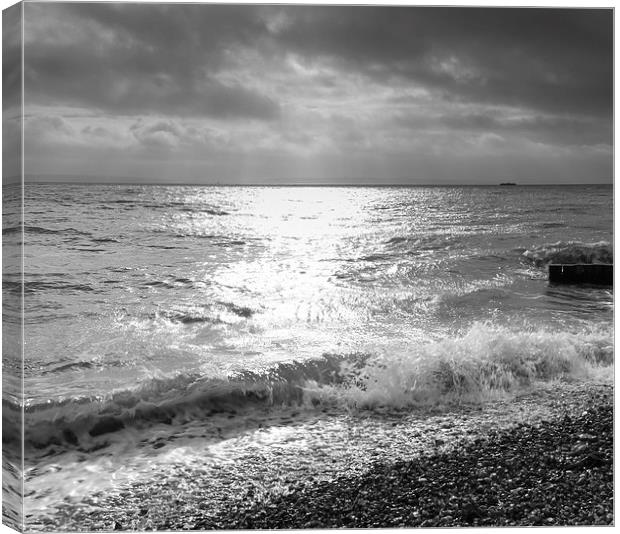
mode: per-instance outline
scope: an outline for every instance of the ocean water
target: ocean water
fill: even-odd
[[[165,464],[175,438],[186,437],[221,445],[223,431],[248,435],[291,408],[314,413],[328,426],[330,414],[366,410],[417,410],[426,407],[509,398],[516,392],[561,380],[575,381],[613,374],[613,292],[611,288],[550,286],[545,269],[550,262],[613,262],[613,197],[612,186],[463,187],[241,187],[27,184],[25,188],[24,237],[24,282],[26,510],[36,511],[107,486],[140,479],[148,466]],[[3,290],[9,299],[22,291],[19,277],[5,273]],[[156,438],[168,440],[165,449],[141,451]],[[19,235],[20,227],[4,225],[5,240]]]

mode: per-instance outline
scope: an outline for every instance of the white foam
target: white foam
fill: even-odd
[[[613,364],[613,336],[610,328],[579,333],[557,332],[537,329],[515,331],[486,322],[475,324],[463,335],[412,348],[408,354],[384,355],[370,359],[360,368],[342,369],[351,378],[342,385],[308,383],[305,393],[309,402],[335,402],[354,407],[394,406],[399,407],[457,401],[475,401],[497,397],[530,386],[538,380],[575,379],[588,377]]]
[[[527,260],[538,266],[544,266],[550,263],[613,263],[613,245],[606,241],[602,241],[594,243],[585,243],[578,241],[570,241],[566,242],[558,241],[558,242],[535,247],[522,253]]]

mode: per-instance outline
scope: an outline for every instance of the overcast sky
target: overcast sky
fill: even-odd
[[[234,183],[496,183],[509,180],[524,183],[612,182],[613,31],[611,10],[520,9],[391,7],[234,6],[162,4],[25,4],[25,174],[91,175],[154,182]]]

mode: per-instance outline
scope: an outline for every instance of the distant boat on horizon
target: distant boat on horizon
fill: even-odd
[[[517,184],[513,182],[503,182],[498,185],[502,186],[516,186]]]

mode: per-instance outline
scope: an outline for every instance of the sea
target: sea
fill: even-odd
[[[186,461],[206,463],[234,455],[235,447],[250,446],[256,456],[274,444],[264,436],[273,426],[281,433],[311,418],[313,424],[300,435],[319,444],[333,420],[363,413],[417,412],[465,403],[510,402],[511,396],[555,384],[613,377],[613,288],[550,285],[546,269],[549,263],[613,263],[613,186],[305,187],[26,183],[24,191],[24,280],[16,273],[4,272],[5,303],[24,292],[24,509],[27,523],[61,505],[79,505],[85,497],[112,492]],[[10,226],[11,209],[5,205],[4,240],[19,239],[21,225]],[[5,470],[4,485],[17,484]],[[17,399],[5,391],[4,406]],[[4,322],[17,320],[6,308]]]

